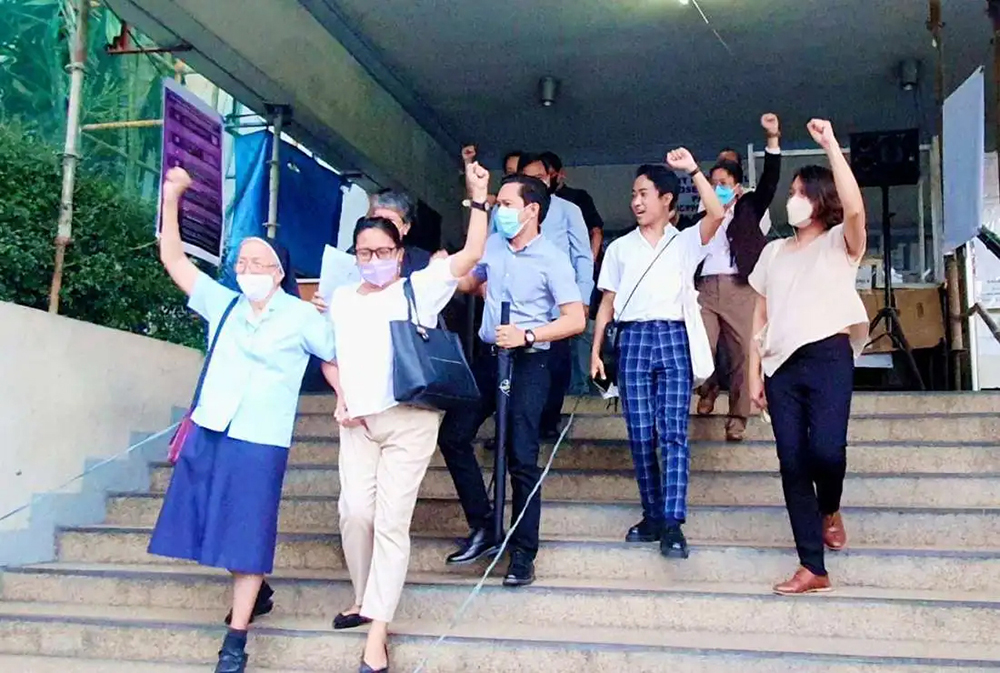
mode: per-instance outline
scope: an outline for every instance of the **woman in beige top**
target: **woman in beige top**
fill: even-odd
[[[776,442],[784,494],[801,567],[791,579],[774,587],[775,592],[784,595],[830,591],[831,585],[824,564],[824,545],[835,552],[846,545],[846,535],[839,511],[846,466],[847,432],[853,386],[854,361],[867,340],[867,314],[855,287],[857,269],[866,247],[865,210],[861,192],[828,121],[811,120],[807,130],[826,153],[831,167],[807,166],[798,171],[793,180],[787,205],[788,221],[795,229],[795,237],[771,242],[763,252],[748,282],[757,293],[753,324],[758,348],[751,348],[749,389],[753,400],[760,409],[769,408]]]

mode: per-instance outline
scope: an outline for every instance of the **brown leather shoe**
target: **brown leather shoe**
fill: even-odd
[[[747,422],[747,420],[742,418],[731,418],[727,421],[726,428],[726,440],[729,442],[742,442],[745,437]]]
[[[823,517],[823,536],[824,544],[832,551],[839,551],[843,550],[847,542],[847,537],[842,518],[840,512]]]
[[[720,391],[716,388],[706,389],[699,389],[699,400],[696,409],[698,416],[708,416],[714,413],[716,401]]]
[[[773,589],[774,593],[786,596],[792,596],[813,593],[823,593],[832,591],[832,587],[828,576],[819,576],[814,574],[804,567],[800,567],[793,577],[789,580],[774,586]]]

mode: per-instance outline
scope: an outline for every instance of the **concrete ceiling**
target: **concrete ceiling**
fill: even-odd
[[[396,96],[442,139],[478,141],[485,154],[495,157],[509,148],[553,149],[573,164],[630,163],[661,157],[664,147],[683,143],[703,154],[760,140],[759,115],[772,109],[785,119],[786,146],[808,141],[803,126],[810,116],[831,117],[843,137],[850,131],[922,126],[926,133],[933,125],[933,48],[925,26],[929,6],[921,0],[700,0],[701,7],[732,50],[729,54],[692,5],[675,0],[505,0],[495,3],[455,0],[299,0],[315,15],[333,13],[359,37],[362,63],[392,74]],[[990,29],[981,0],[944,0],[947,87],[949,91],[991,56]],[[896,65],[907,56],[922,60],[921,88],[913,94],[899,90]],[[537,81],[546,74],[563,81],[557,105],[545,110],[537,102]]]

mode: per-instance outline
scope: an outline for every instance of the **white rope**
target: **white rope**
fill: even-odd
[[[430,647],[428,652],[412,673],[423,673],[427,664],[435,649],[443,643],[457,625],[459,620],[476,597],[480,594],[493,570],[499,562],[509,543],[510,539],[525,515],[526,509],[521,511],[506,535],[496,555],[469,595],[454,614],[445,631]],[[530,502],[538,491],[550,471],[555,458],[562,443],[573,423],[580,400],[578,399],[565,426],[561,432],[555,444],[545,467],[539,479],[527,497],[526,502]],[[495,504],[493,505],[503,507],[505,503]]]

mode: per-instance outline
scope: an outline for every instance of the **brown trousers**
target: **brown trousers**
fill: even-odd
[[[752,339],[752,322],[756,293],[750,286],[738,284],[733,276],[718,275],[703,277],[698,280],[697,286],[703,319],[713,354],[717,353],[719,346],[724,349],[728,359],[730,389],[729,394],[729,417],[747,419],[751,412],[751,402],[748,389],[748,357]],[[719,385],[714,375],[702,385],[702,393],[718,389]]]

